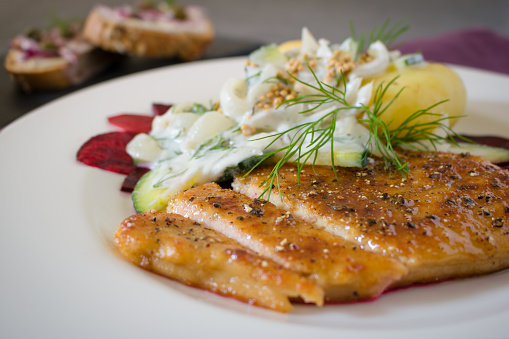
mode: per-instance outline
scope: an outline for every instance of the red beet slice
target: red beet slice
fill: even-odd
[[[154,115],[162,115],[166,113],[173,105],[171,104],[165,104],[157,103],[153,103],[152,106],[153,111]]]
[[[111,124],[119,128],[123,131],[127,132],[144,133],[149,133],[151,129],[153,117],[151,116],[132,114],[121,114],[115,116],[109,117],[108,120]]]
[[[89,166],[96,167],[104,170],[127,175],[135,169],[135,166],[132,159],[125,150],[127,143],[138,133],[128,132],[108,132],[110,133],[101,134],[93,137],[83,144],[77,153],[77,160]]]
[[[132,170],[124,180],[121,187],[121,191],[132,193],[138,181],[143,175],[149,171],[149,169],[144,167],[136,167],[133,171]]]
[[[500,167],[504,169],[509,170],[509,162],[506,162],[502,163],[496,164]]]

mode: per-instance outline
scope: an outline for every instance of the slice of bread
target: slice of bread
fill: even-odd
[[[45,30],[33,29],[17,36],[11,41],[10,46],[5,62],[5,67],[12,77],[21,87],[26,92],[46,90],[55,90],[65,88],[82,83],[103,70],[120,56],[99,49],[83,38],[80,34],[81,22],[66,22],[62,21]]]
[[[171,58],[175,57],[187,61],[195,60],[201,57],[214,37],[214,29],[212,23],[200,7],[190,6],[183,8],[185,18],[174,18],[161,16],[152,18],[144,18],[134,15],[120,15],[121,10],[126,8],[112,8],[102,5],[97,5],[92,9],[84,24],[82,35],[95,45],[109,51],[130,55],[145,57]]]
[[[88,49],[80,53],[76,54],[76,61],[71,61],[60,56],[44,57],[33,57],[25,59],[22,51],[12,49],[8,52],[5,63],[6,69],[25,92],[52,90],[62,89],[79,84],[89,79],[103,70],[114,61],[118,57],[94,47],[90,44]]]

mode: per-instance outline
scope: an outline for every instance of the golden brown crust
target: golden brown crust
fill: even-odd
[[[135,264],[145,269],[171,278],[185,284],[207,290],[251,304],[282,312],[288,312],[292,308],[289,299],[301,298],[305,301],[323,305],[323,290],[300,275],[286,269],[268,259],[263,258],[234,241],[181,216],[164,213],[144,213],[132,216],[123,221],[115,236],[115,242],[122,254]]]
[[[409,273],[393,286],[399,286],[454,278],[491,272],[509,267],[509,173],[481,158],[471,156],[442,153],[408,153],[404,157],[409,163],[410,175],[407,179],[396,173],[390,173],[383,169],[383,163],[378,161],[364,169],[337,169],[338,180],[330,167],[305,168],[300,177],[300,185],[297,184],[296,168],[287,165],[280,173],[280,181],[283,198],[282,202],[276,188],[272,191],[271,200],[277,205],[289,210],[297,216],[346,239],[358,241],[362,250],[385,254],[398,259],[408,267]],[[261,192],[260,184],[269,174],[270,168],[260,168],[247,177],[238,177],[234,183],[234,189],[250,196],[258,196]]]
[[[116,21],[104,15],[97,10],[92,10],[85,22],[83,29],[83,36],[95,45],[109,51],[131,55],[147,57],[155,57],[166,58],[177,57],[183,60],[188,61],[196,60],[201,57],[214,37],[214,31],[211,21],[205,20],[206,30],[200,33],[188,31],[175,32],[152,29],[138,25],[134,25],[124,21]]]
[[[272,260],[289,269],[306,275],[325,290],[327,300],[341,302],[376,298],[393,282],[399,279],[407,270],[397,261],[377,254],[358,250],[356,242],[348,241],[295,219],[284,210],[278,208],[271,203],[252,199],[228,189],[222,189],[216,184],[205,184],[180,193],[170,201],[167,212],[178,213],[237,241],[259,255]]]

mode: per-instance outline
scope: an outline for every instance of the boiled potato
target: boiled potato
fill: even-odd
[[[365,82],[374,81],[373,92],[377,89],[380,84],[386,85],[397,76],[399,76],[387,90],[383,98],[384,106],[388,104],[404,86],[404,89],[395,100],[380,117],[386,123],[393,121],[390,126],[390,130],[398,126],[413,113],[419,110],[427,108],[443,100],[447,101],[433,108],[430,112],[442,114],[445,116],[458,116],[464,113],[466,102],[466,89],[460,77],[450,68],[442,64],[434,63],[430,63],[422,67],[406,67],[387,72],[380,76],[369,79],[365,79]],[[436,120],[440,117],[431,115],[425,115],[414,121],[421,123]],[[449,119],[450,128],[457,122],[457,118]]]
[[[300,40],[291,40],[280,44],[278,47],[281,52],[284,53],[293,50],[300,50],[302,46],[302,41]]]

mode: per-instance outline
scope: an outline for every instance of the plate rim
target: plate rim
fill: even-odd
[[[106,81],[74,92],[45,104],[26,114],[12,122],[0,131],[0,141],[4,140],[15,133],[17,129],[21,129],[24,125],[29,124],[41,115],[57,106],[62,102],[66,102],[74,100],[74,98],[90,91],[99,91],[101,88],[115,86],[115,84],[133,80],[139,77],[149,77],[153,74],[164,72],[171,72],[175,69],[185,69],[199,65],[206,65],[228,63],[233,61],[237,62],[246,58],[242,56],[208,60],[176,65],[167,66],[123,76],[119,78]],[[236,312],[226,312],[232,318],[236,320],[241,324],[249,326],[253,324],[263,325],[269,323],[274,334],[278,333],[282,334],[291,332],[297,337],[305,335],[321,333],[324,335],[330,335],[347,334],[355,337],[362,335],[366,336],[376,333],[369,329],[364,329],[359,331],[348,329],[341,330],[326,328],[319,329],[313,326],[308,326],[305,324],[295,324],[288,320],[288,316],[277,316],[272,313],[262,312],[262,315],[252,316],[248,315],[251,311],[244,310],[245,314],[236,314]],[[509,84],[509,76],[502,74],[484,71],[462,66],[453,66],[453,68],[474,74],[477,76],[494,76],[508,82]],[[195,304],[199,305],[208,311],[214,312],[216,306],[205,305],[197,300]],[[447,326],[439,328],[431,329],[427,332],[423,330],[423,334],[427,336],[437,330],[444,331],[448,331]],[[403,334],[407,331],[403,329],[399,331],[388,333],[388,335]],[[509,310],[506,313],[496,317],[491,322],[502,319],[502,316],[509,314]],[[107,258],[108,263],[117,263],[119,259]],[[126,267],[119,268],[121,272],[131,272],[131,269]],[[254,331],[251,334],[259,335],[265,331]],[[88,234],[87,241],[94,239],[92,235]],[[102,255],[108,252],[104,249],[98,253]],[[3,313],[8,312],[4,307],[0,307]],[[141,279],[135,283],[138,285],[145,279]],[[3,286],[5,280],[0,280],[0,286]],[[98,248],[98,243],[91,246],[96,249]],[[5,148],[0,148],[0,156],[2,151],[5,152]],[[188,297],[178,300],[190,300]],[[6,229],[0,228],[2,234]],[[166,293],[170,294],[175,298],[175,293]],[[80,174],[85,169],[80,169]],[[506,325],[503,329],[509,329]],[[213,323],[207,322],[208,326]],[[79,141],[75,140],[74,145]],[[1,294],[5,295],[6,291]],[[464,333],[470,334],[475,332]],[[66,152],[66,156],[70,153]]]

